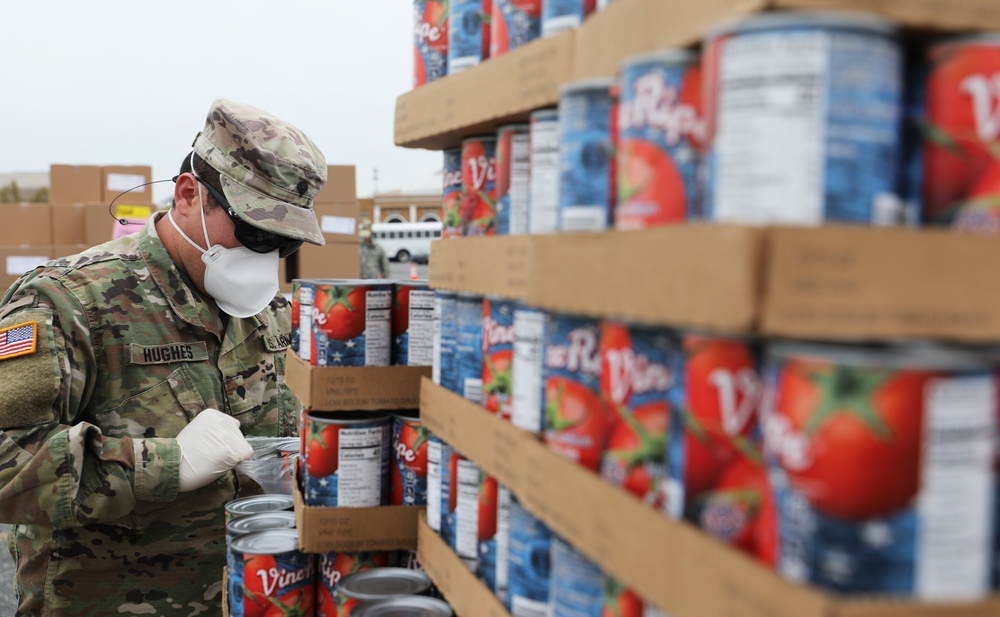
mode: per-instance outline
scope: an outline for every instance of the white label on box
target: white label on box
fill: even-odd
[[[366,292],[365,361],[365,366],[390,366],[391,318],[392,293],[388,290]]]
[[[9,256],[6,260],[6,274],[10,276],[19,276],[27,272],[48,261],[50,258],[46,256]]]
[[[145,183],[146,179],[143,175],[110,173],[106,179],[106,188],[108,191],[129,192],[143,192],[142,188],[136,188]],[[135,188],[135,191],[129,191]]]
[[[431,366],[434,360],[435,294],[434,290],[411,290],[409,302],[408,350],[407,362],[408,366]]]
[[[336,234],[351,235],[355,234],[356,224],[356,219],[349,217],[327,215],[321,217],[320,227],[323,233],[328,234]]]
[[[460,459],[457,464],[457,477],[458,481],[456,511],[456,553],[466,560],[475,560],[478,555],[478,526],[480,470],[474,462],[466,459]]]
[[[339,432],[339,443],[337,479],[337,507],[373,507],[382,505],[381,501],[382,459],[383,432],[390,429],[381,426],[355,429],[341,428]]]

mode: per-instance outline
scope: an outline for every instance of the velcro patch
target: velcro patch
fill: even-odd
[[[149,345],[129,344],[131,364],[145,365],[156,364],[167,364],[177,362],[188,362],[203,361],[208,359],[207,344],[203,341],[186,343],[170,343],[148,346]]]
[[[34,320],[0,329],[0,360],[4,360],[34,353],[36,349],[37,339],[37,324]]]

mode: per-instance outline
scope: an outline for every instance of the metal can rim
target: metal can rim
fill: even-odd
[[[710,40],[729,34],[740,34],[780,28],[801,27],[816,27],[841,30],[854,30],[889,35],[897,35],[900,27],[886,19],[863,13],[848,11],[828,11],[790,10],[788,11],[770,11],[724,22],[710,29],[706,34],[705,39]]]
[[[620,68],[623,72],[637,65],[655,62],[661,62],[668,65],[681,65],[692,64],[698,60],[699,56],[696,52],[686,49],[675,49],[671,48],[642,53],[630,56],[621,61]]]
[[[312,420],[317,422],[333,424],[347,424],[351,425],[362,424],[381,424],[386,422],[391,419],[388,413],[377,411],[366,411],[362,410],[346,411],[333,411],[311,410],[306,415],[306,421]]]
[[[398,615],[400,609],[414,608],[421,611],[413,615],[427,615],[429,610],[432,614],[442,617],[450,617],[453,613],[451,607],[442,600],[425,596],[406,595],[392,597],[376,600],[370,600],[362,602],[351,609],[352,616],[359,617],[383,615]],[[390,609],[394,612],[388,613],[380,612],[380,609]]]
[[[529,114],[529,118],[532,120],[539,120],[558,119],[558,108],[546,108],[534,111]]]
[[[268,494],[248,496],[232,500],[226,503],[224,507],[225,511],[231,514],[255,514],[260,512],[277,511],[286,510],[294,506],[294,498],[290,495],[268,493]],[[286,507],[272,508],[265,510],[255,510],[248,512],[241,509],[248,504],[259,502],[280,503]]]
[[[263,554],[276,555],[290,553],[298,551],[298,533],[296,529],[286,528],[255,531],[238,536],[232,540],[231,550],[238,553]],[[264,544],[268,541],[272,544]]]
[[[233,534],[244,534],[267,529],[289,529],[296,528],[295,513],[285,510],[273,510],[250,514],[234,519],[227,524],[227,531]],[[252,525],[259,521],[263,522],[266,518],[274,521],[291,522],[291,525],[286,525],[275,527],[251,528],[247,529],[243,528]]]
[[[428,576],[421,572],[404,568],[390,567],[386,568],[378,568],[354,573],[338,581],[337,592],[348,598],[360,600],[372,600],[385,598],[393,596],[418,595],[430,589],[432,584]],[[409,585],[405,589],[398,592],[375,593],[357,589],[357,587],[365,585],[373,580],[378,581],[388,580]]]
[[[383,287],[390,288],[392,283],[383,279],[313,279],[313,284],[319,286],[339,287],[348,286],[358,287],[362,286],[375,287]]]

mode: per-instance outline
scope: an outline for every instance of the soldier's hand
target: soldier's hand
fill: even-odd
[[[214,481],[241,462],[253,458],[253,450],[240,431],[239,420],[209,407],[197,415],[178,435],[176,439],[181,450],[180,474],[178,492],[185,492],[200,488]]]

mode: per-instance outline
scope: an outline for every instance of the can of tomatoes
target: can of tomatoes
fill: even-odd
[[[500,235],[526,234],[528,230],[529,141],[528,124],[511,124],[498,127],[496,147],[496,203],[495,234]]]
[[[239,617],[264,614],[275,607],[284,613],[297,610],[304,614],[312,614],[315,606],[315,579],[313,555],[298,550],[298,535],[295,529],[274,529],[248,533],[234,539],[230,548],[228,615]]]
[[[558,224],[560,165],[559,130],[559,113],[555,108],[538,110],[529,115],[529,193],[528,232],[532,234],[552,233],[558,231]]]
[[[482,398],[482,379],[483,357],[482,349],[483,317],[483,300],[481,296],[461,292],[457,294],[456,309],[457,332],[456,337],[456,393],[480,405]]]
[[[550,557],[553,534],[545,524],[522,506],[516,496],[511,493],[510,514],[510,522],[508,596],[507,607],[513,617],[535,617],[539,615],[548,615],[551,571]]]
[[[1000,234],[1000,159],[996,154],[1000,148],[1000,92],[997,85],[1000,81],[1000,34],[988,34],[952,38],[932,46],[927,52],[928,74],[926,90],[926,131],[923,151],[924,161],[924,221],[938,224],[951,222],[960,229]]]
[[[448,74],[457,74],[479,64],[489,57],[490,45],[490,33],[489,16],[491,12],[491,0],[449,0],[448,7],[449,14],[448,43]]]
[[[234,520],[244,516],[267,512],[280,511],[292,512],[294,508],[294,500],[291,495],[281,494],[264,494],[244,497],[232,500],[226,503],[224,507],[224,519],[226,527]]]
[[[370,507],[389,505],[392,426],[389,415],[376,412],[327,412],[311,411],[306,415],[303,483],[305,504],[313,506]]]
[[[509,582],[509,559],[511,530],[510,513],[512,494],[510,490],[504,485],[497,483],[497,506],[495,542],[496,565],[493,580],[494,593],[498,600],[506,606],[508,605]]]
[[[371,280],[331,279],[317,282],[313,285],[312,326],[312,350],[310,361],[314,366],[390,366],[392,283]]]
[[[546,319],[543,343],[544,356],[542,369],[544,422],[544,438],[550,450],[590,470],[598,471],[610,421],[606,408],[600,397],[601,359],[599,344],[600,334],[598,320],[589,318],[551,314]]]
[[[768,12],[720,26],[708,34],[705,47],[706,117],[709,123],[706,198],[707,217],[714,221],[753,224],[787,224],[816,226],[829,222],[875,225],[899,225],[905,221],[905,211],[898,189],[903,103],[903,54],[898,28],[890,22],[863,14],[809,11]]]
[[[316,617],[339,617],[337,602],[337,590],[339,582],[356,573],[389,566],[389,553],[384,551],[371,551],[369,552],[343,553],[332,552],[322,553],[317,556],[318,564],[318,579],[316,583]]]
[[[353,617],[452,617],[453,613],[449,605],[442,600],[423,596],[397,596],[389,598],[365,601],[356,605],[351,613]]]
[[[426,574],[414,570],[391,567],[384,567],[353,573],[340,580],[335,591],[339,617],[348,617],[361,602],[385,599],[401,596],[426,596],[431,592],[432,584]]]
[[[513,381],[512,385],[513,401],[511,408],[511,422],[517,427],[537,435],[542,434],[544,429],[543,415],[542,352],[546,318],[545,313],[520,302],[514,309],[514,334],[512,372]]]
[[[391,505],[427,505],[428,441],[429,433],[420,420],[418,410],[396,412],[393,416],[393,453]]]
[[[663,613],[659,612],[654,606],[645,604],[635,591],[627,587],[610,575],[604,574],[601,582],[603,591],[602,608],[599,614],[604,615],[616,615],[620,617],[666,617]]]
[[[450,464],[453,452],[451,447],[437,436],[430,433],[427,450],[427,506],[426,513],[428,524],[433,530],[437,532],[447,545],[452,546],[453,529],[449,518],[450,478]]]
[[[458,207],[461,232],[454,235],[472,236],[495,235],[496,170],[496,135],[465,138],[462,142],[462,195]]]
[[[597,0],[546,0],[542,3],[541,24],[541,36],[548,37],[564,31],[578,28],[586,17],[596,9]]]
[[[395,366],[431,366],[433,362],[435,291],[429,288],[426,281],[394,281],[393,290],[391,345],[391,364]]]
[[[296,279],[297,290],[293,295],[293,311],[299,314],[294,323],[298,323],[298,333],[292,340],[296,342],[299,358],[314,365],[312,354],[313,350],[312,337],[312,315],[315,293],[315,281],[303,279]]]
[[[413,87],[415,88],[434,81],[448,74],[448,39],[449,25],[448,4],[447,0],[414,0],[414,76]]]
[[[479,473],[477,485],[477,492],[476,505],[477,510],[476,521],[477,557],[475,572],[478,578],[496,595],[498,588],[498,542],[497,538],[498,526],[498,484],[496,479],[477,467]]]
[[[617,203],[615,209],[615,228],[620,229],[638,229],[682,222],[697,215],[699,155],[704,137],[704,126],[701,115],[701,69],[698,55],[686,50],[667,50],[630,57],[621,64],[617,144]]]
[[[441,219],[442,223],[442,238],[454,237],[463,235],[461,220],[459,209],[463,194],[462,163],[462,148],[456,148],[443,150],[443,182]]]
[[[512,402],[512,373],[514,330],[514,310],[517,303],[496,297],[484,297],[483,302],[482,339],[482,394],[481,403],[488,411],[501,417],[510,421]]]
[[[612,140],[611,127],[613,103],[611,93],[614,80],[609,77],[572,82],[561,87],[559,95],[559,130],[560,169],[558,227],[560,231],[603,231],[609,227],[612,206],[611,179]]]
[[[995,445],[997,425],[997,381],[995,364],[967,351],[928,346],[905,349],[838,345],[787,344],[774,344],[767,352],[765,434],[769,470],[774,486],[779,534],[778,569],[785,577],[847,594],[888,594],[908,596],[925,601],[966,601],[988,596],[995,527],[991,488],[995,480]]]
[[[457,392],[456,380],[457,378],[455,352],[457,341],[457,296],[455,292],[435,291],[434,325],[433,336],[433,357],[432,378],[433,382],[452,392]]]
[[[495,57],[517,48],[540,37],[541,31],[541,22],[542,0],[493,0],[490,24],[490,57]]]
[[[581,554],[560,537],[556,536],[552,538],[551,559],[551,579],[550,602],[552,617],[572,617],[586,615],[600,615],[603,604],[603,573],[598,565]]]
[[[232,540],[238,537],[252,532],[273,529],[292,529],[296,528],[295,513],[290,510],[274,510],[250,514],[232,519],[226,526],[227,546],[231,546]]]

